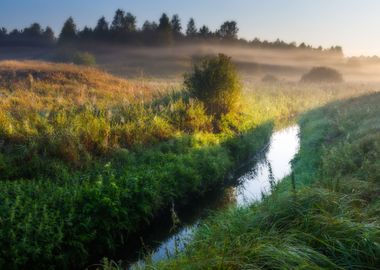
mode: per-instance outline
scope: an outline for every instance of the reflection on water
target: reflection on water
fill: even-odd
[[[136,266],[144,266],[144,260],[136,260],[144,254],[149,254],[148,259],[154,261],[158,261],[184,249],[185,245],[192,236],[200,221],[209,216],[213,212],[226,208],[231,205],[236,204],[236,198],[235,189],[231,187],[222,190],[222,189],[210,192],[205,196],[196,200],[193,204],[177,210],[177,214],[180,221],[179,226],[173,226],[174,223],[170,214],[164,217],[161,217],[158,221],[151,225],[148,232],[142,234],[140,241],[131,245],[129,250],[125,250],[121,255],[122,259],[128,266],[128,262],[133,262],[132,269],[140,269]]]
[[[299,126],[293,126],[277,132],[272,135],[268,150],[248,173],[239,178],[238,182],[241,183],[237,188],[237,204],[240,206],[261,199],[262,193],[266,194],[270,191],[271,181],[278,181],[290,174],[291,170],[290,162],[298,151],[299,147],[299,140],[298,136],[299,130]]]
[[[183,250],[195,231],[201,220],[206,217],[210,210],[217,210],[232,204],[239,206],[243,206],[261,199],[262,195],[270,192],[271,186],[285,177],[290,174],[291,170],[290,162],[298,151],[299,147],[299,127],[296,125],[274,133],[271,138],[266,152],[261,154],[256,157],[252,167],[249,171],[237,179],[238,186],[234,188],[229,188],[214,198],[206,198],[205,203],[198,204],[203,208],[191,214],[191,220],[185,221],[189,213],[184,216],[185,223],[179,214],[183,225],[181,229],[173,233],[169,233],[170,227],[165,238],[160,241],[156,241],[157,247],[151,251],[150,261],[156,262],[174,254],[179,251]],[[144,264],[143,260],[139,260],[132,268],[137,268],[136,266]]]

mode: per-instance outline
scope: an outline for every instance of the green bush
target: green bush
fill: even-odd
[[[95,66],[96,64],[96,60],[95,56],[87,52],[76,52],[73,57],[73,63],[79,65],[91,66]]]
[[[342,74],[338,71],[334,69],[326,67],[314,67],[307,73],[301,78],[301,82],[314,83],[319,83],[323,82],[330,83],[338,83],[343,82],[343,78]]]
[[[242,88],[235,65],[232,63],[231,58],[220,53],[218,56],[203,59],[199,65],[195,65],[192,73],[185,75],[185,84],[191,95],[204,103],[207,111],[209,114],[214,115],[219,119],[221,115],[226,114],[234,110],[237,106],[240,96]]]
[[[60,50],[56,52],[53,58],[54,61],[58,62],[69,63],[73,63],[79,65],[91,66],[95,66],[96,64],[96,60],[95,56],[87,52],[83,52],[77,51],[73,49],[66,48]]]

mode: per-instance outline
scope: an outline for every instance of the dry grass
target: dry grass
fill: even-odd
[[[120,95],[123,97],[127,97],[139,95],[142,91],[146,95],[150,95],[153,91],[151,87],[147,84],[142,83],[137,80],[129,81],[112,75],[108,73],[95,68],[86,67],[73,65],[74,64],[58,64],[40,61],[0,61],[0,74],[2,86],[7,82],[12,84],[25,83],[25,80],[32,81],[32,83],[49,83],[52,87],[60,86],[69,87],[71,86],[84,87],[88,89],[94,88],[99,89],[108,93],[112,92],[116,95]],[[32,89],[27,90],[33,90],[33,86]]]
[[[164,91],[162,87],[158,89],[156,84],[147,83],[141,80],[128,81],[109,74],[98,69],[78,66],[70,64],[56,64],[39,61],[0,61],[0,95],[4,97],[0,102],[0,106],[12,107],[19,105],[18,109],[32,107],[36,109],[50,109],[45,106],[52,107],[63,106],[82,105],[90,101],[100,107],[122,102],[129,103],[141,100],[150,100],[161,91]]]

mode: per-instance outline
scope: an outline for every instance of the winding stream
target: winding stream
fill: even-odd
[[[273,133],[266,151],[255,157],[250,164],[250,169],[246,170],[244,174],[237,178],[237,186],[228,188],[224,192],[220,191],[215,194],[211,194],[201,201],[195,203],[198,204],[185,211],[177,214],[181,224],[179,228],[172,227],[171,223],[158,224],[155,229],[144,240],[144,250],[151,254],[150,260],[154,262],[164,259],[178,251],[182,250],[191,238],[195,230],[199,224],[210,212],[225,208],[233,204],[239,206],[244,206],[256,201],[261,200],[263,194],[268,194],[270,191],[271,183],[279,181],[291,173],[291,167],[290,163],[298,151],[299,147],[299,126],[295,125]],[[139,260],[132,265],[131,269],[135,269],[144,264],[144,260]]]

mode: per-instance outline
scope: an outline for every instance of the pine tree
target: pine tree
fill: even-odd
[[[163,13],[159,21],[158,30],[159,39],[159,43],[166,44],[171,44],[173,39],[172,32],[172,25],[171,25],[169,17],[164,13]]]
[[[0,30],[0,41],[5,41],[7,37],[7,29],[3,27],[1,27]]]
[[[123,31],[124,23],[125,12],[123,10],[119,9],[117,10],[116,11],[111,25],[111,29],[114,33],[115,32],[119,33]]]
[[[230,40],[237,39],[237,35],[239,30],[235,21],[227,21],[223,23],[218,32],[220,37],[224,39]]]
[[[164,12],[159,20],[159,24],[158,29],[160,32],[171,32],[172,28],[169,18]]]
[[[142,27],[142,31],[146,33],[150,33],[156,31],[158,28],[158,24],[157,26],[156,22],[145,21]]]
[[[203,25],[199,30],[199,36],[206,39],[206,38],[210,38],[212,35],[212,33],[209,28],[205,25]]]
[[[128,12],[124,18],[123,25],[123,31],[127,33],[135,32],[137,28],[136,23],[136,17],[132,14]]]
[[[195,37],[197,34],[197,30],[194,19],[192,18],[188,21],[186,33],[187,37]]]
[[[42,35],[43,35],[44,42],[48,45],[50,45],[54,43],[55,41],[55,36],[53,31],[51,27],[47,26],[45,30]]]
[[[41,25],[38,23],[34,23],[30,25],[30,27],[24,29],[23,34],[29,38],[40,38],[42,36],[43,32]]]
[[[79,38],[83,40],[87,40],[92,39],[93,35],[93,31],[90,27],[86,26],[85,26],[82,31],[81,30],[78,34]]]
[[[72,42],[76,40],[77,38],[77,28],[72,17],[69,17],[64,24],[60,34],[59,37],[59,42],[62,43]]]
[[[173,16],[171,20],[172,29],[174,34],[178,36],[179,35],[181,35],[182,26],[181,23],[179,16],[176,14],[174,15]]]
[[[109,30],[109,24],[106,20],[104,16],[99,19],[95,28],[94,31],[96,38],[105,40],[108,36]]]

